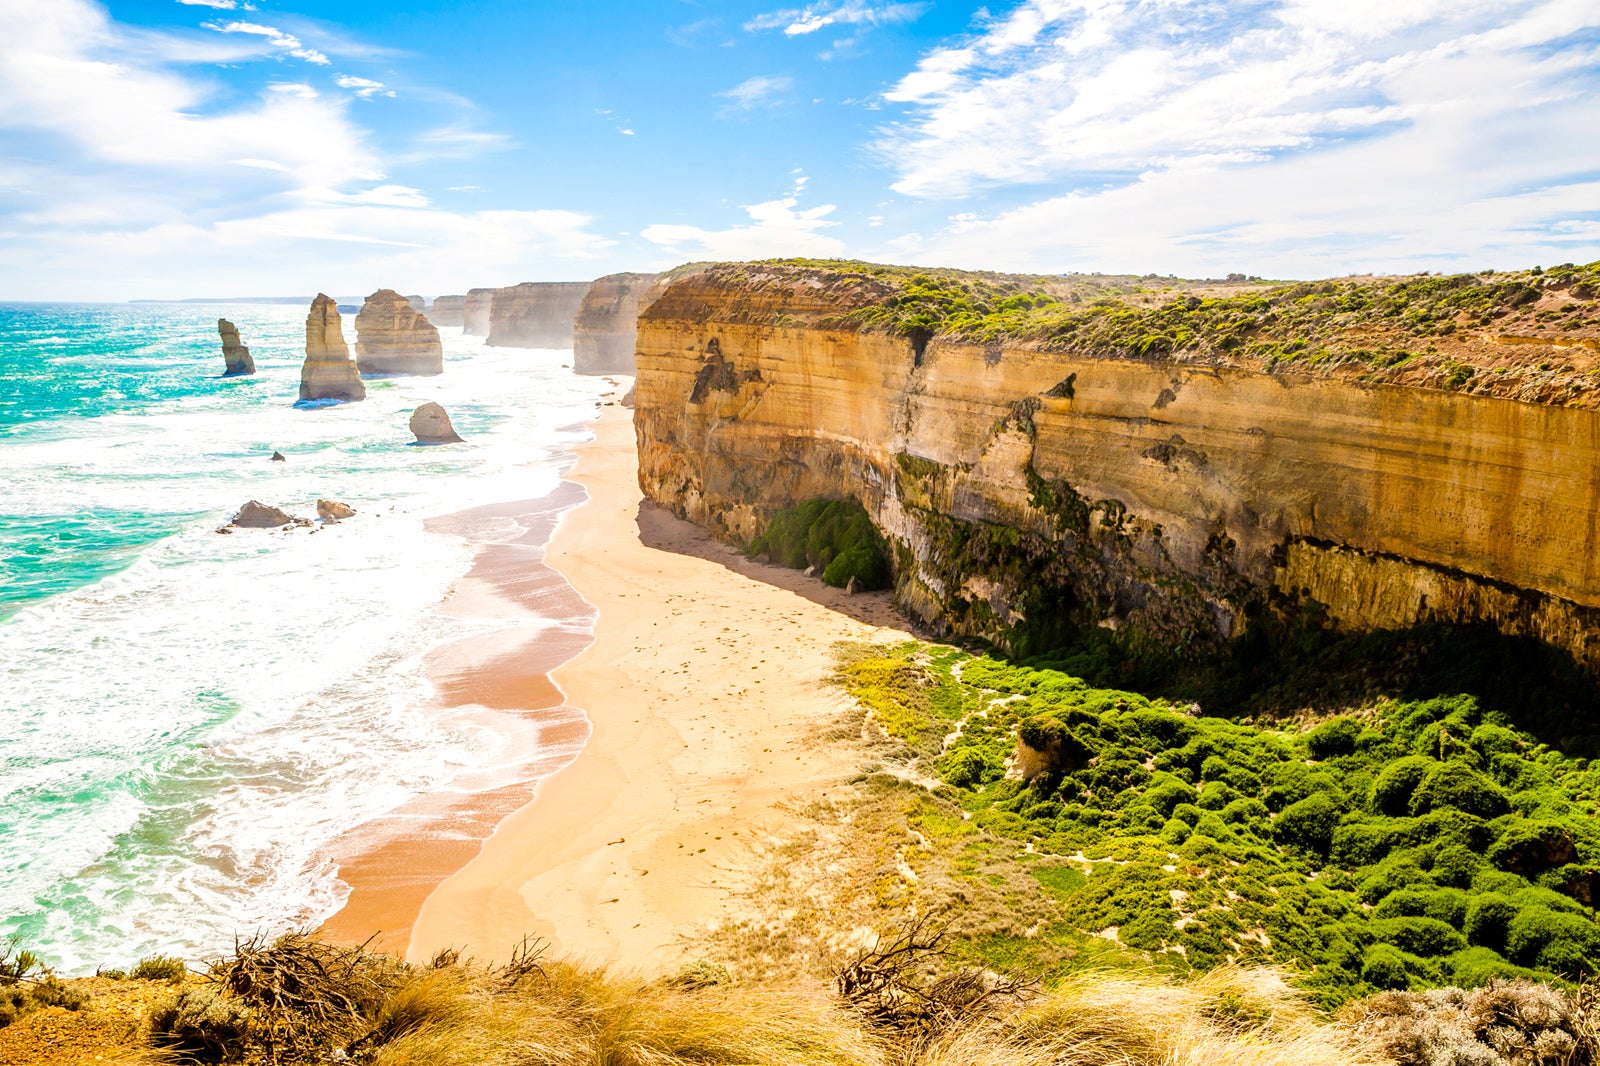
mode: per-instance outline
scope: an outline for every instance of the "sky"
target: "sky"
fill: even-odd
[[[806,256],[1043,273],[1078,271],[1216,277],[1236,272],[1278,278],[1512,268],[1600,259],[1600,0],[1025,0],[1021,2],[682,0],[307,3],[300,0],[6,0],[0,4],[0,300],[78,300],[364,293],[383,286],[430,296],[522,281],[575,280],[696,260]]]

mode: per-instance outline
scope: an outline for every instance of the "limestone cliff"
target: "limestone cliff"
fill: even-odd
[[[491,288],[473,288],[467,293],[463,302],[463,335],[487,337],[489,332],[493,297],[495,290]]]
[[[402,374],[435,375],[443,372],[443,351],[437,328],[415,307],[414,298],[409,299],[390,289],[382,289],[368,296],[355,320],[357,336],[356,354],[359,371],[363,374]]]
[[[301,401],[326,399],[355,401],[364,399],[366,390],[343,337],[341,321],[336,302],[320,292],[313,301],[306,325],[306,357],[303,364],[299,397]]]
[[[249,348],[242,344],[237,327],[227,319],[218,319],[218,329],[222,345],[225,367],[224,376],[241,376],[255,374],[255,368]]]
[[[487,344],[491,346],[526,348],[571,348],[574,340],[574,324],[579,307],[589,287],[588,282],[524,283],[495,290],[491,304]]]
[[[1512,275],[1358,279],[1273,287],[1067,276],[1045,279],[792,263],[724,265],[674,283],[639,317],[636,425],[642,486],[648,497],[736,542],[748,543],[775,510],[815,496],[860,500],[893,547],[897,602],[934,627],[1034,647],[1067,628],[1100,625],[1172,650],[1219,644],[1268,611],[1315,603],[1336,624],[1360,630],[1427,621],[1488,622],[1511,634],[1537,636],[1600,669],[1600,308],[1594,300],[1600,265]]]
[[[447,295],[436,297],[426,316],[438,328],[462,327],[464,323],[464,306],[466,298],[464,295]]]
[[[657,280],[656,274],[622,273],[599,278],[591,284],[577,313],[573,346],[575,372],[582,374],[634,374],[634,350],[641,299]]]

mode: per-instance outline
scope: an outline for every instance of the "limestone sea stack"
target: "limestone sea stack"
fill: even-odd
[[[464,323],[464,306],[466,298],[464,295],[446,295],[436,297],[431,307],[427,312],[427,316],[434,326],[441,328],[462,327]]]
[[[355,401],[364,399],[366,391],[342,334],[341,320],[335,300],[320,292],[312,304],[306,327],[306,357],[303,365],[299,397],[302,401],[324,399]]]
[[[415,409],[410,419],[409,426],[418,443],[432,445],[462,442],[462,438],[456,433],[445,409],[437,403],[428,401]]]
[[[463,335],[486,337],[490,329],[491,316],[493,297],[496,290],[492,288],[473,288],[464,296],[462,317]]]
[[[565,349],[573,346],[576,315],[589,287],[588,282],[524,283],[495,290],[491,305],[490,328],[486,343],[490,346],[525,348]]]
[[[367,297],[355,321],[357,335],[356,360],[360,374],[406,374],[435,375],[443,372],[442,345],[436,328],[407,298],[390,289],[381,289]]]
[[[405,297],[416,312],[423,314],[427,313],[428,308],[426,298],[421,295],[409,295]]]
[[[255,368],[249,349],[241,343],[239,332],[236,326],[226,319],[218,319],[218,330],[221,338],[225,367],[224,376],[241,376],[255,374]]]

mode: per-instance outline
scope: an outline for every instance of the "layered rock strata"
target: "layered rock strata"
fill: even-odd
[[[357,336],[356,354],[359,371],[363,374],[402,374],[433,375],[443,373],[443,352],[438,330],[410,301],[393,290],[382,289],[368,296],[355,320]]]
[[[255,374],[255,366],[249,348],[241,343],[240,335],[236,326],[227,319],[218,319],[218,327],[225,364],[224,376],[241,376]]]
[[[503,347],[564,349],[573,347],[576,315],[589,287],[588,282],[523,283],[495,290],[491,303],[487,345]]]
[[[463,317],[462,326],[464,335],[487,337],[490,329],[492,306],[495,288],[473,288],[465,296],[463,302]]]
[[[420,314],[425,314],[428,309],[427,301],[425,297],[421,295],[409,295],[404,297],[414,310]]]
[[[636,370],[634,357],[638,317],[642,301],[648,306],[648,297],[659,276],[655,274],[623,273],[602,277],[593,282],[584,297],[576,316],[573,346],[575,372],[582,374],[633,374]]]
[[[649,498],[735,542],[749,543],[776,510],[815,497],[858,499],[891,543],[897,600],[911,615],[945,632],[979,634],[1015,645],[1043,641],[1068,627],[1101,625],[1176,651],[1236,637],[1265,611],[1314,604],[1337,624],[1356,629],[1401,627],[1418,622],[1485,623],[1561,647],[1592,670],[1600,664],[1600,401],[1586,344],[1600,332],[1593,295],[1505,281],[1510,306],[1464,312],[1420,342],[1355,317],[1341,326],[1366,345],[1416,343],[1409,358],[1293,363],[1272,331],[1298,295],[1239,296],[1244,313],[1216,345],[1173,329],[1164,345],[1139,336],[1126,347],[1081,338],[1120,320],[1061,294],[1053,334],[980,340],[925,328],[915,316],[872,327],[906,299],[907,280],[794,266],[726,265],[676,282],[639,317],[636,426],[642,487]],[[1508,321],[1532,332],[1543,313],[1558,310],[1571,325],[1526,347],[1504,344]],[[1233,314],[1228,299],[1181,293],[1151,304],[1157,322],[1165,299],[1190,300],[1193,313]],[[1341,287],[1328,298],[1356,303],[1365,283]],[[1377,300],[1408,289],[1371,282]]]
[[[462,295],[447,295],[436,297],[426,316],[438,328],[462,327],[464,320],[464,308],[466,297]]]
[[[462,438],[456,433],[445,409],[437,403],[428,401],[415,409],[409,421],[409,427],[416,439],[417,443],[432,445],[462,442]]]
[[[334,300],[320,292],[313,301],[306,325],[306,355],[302,368],[299,397],[302,401],[326,399],[357,401],[365,398],[366,390],[342,334],[341,318]]]

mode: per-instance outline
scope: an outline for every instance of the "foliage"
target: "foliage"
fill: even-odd
[[[1378,991],[1527,975],[1543,980],[1585,979],[1600,970],[1600,930],[1589,907],[1600,857],[1600,827],[1592,818],[1600,792],[1600,765],[1563,754],[1469,695],[1378,702],[1364,712],[1300,726],[1269,720],[1235,721],[1129,691],[1100,688],[1062,671],[1010,663],[936,646],[908,644],[844,666],[843,683],[942,780],[981,838],[1009,840],[1079,872],[1080,882],[1038,883],[1061,932],[1114,938],[1126,953],[1180,973],[1267,958],[1300,969],[1303,984],[1327,1005]],[[1046,763],[1030,783],[1004,773],[1020,739]]]
[[[859,588],[868,590],[889,587],[890,576],[886,544],[863,508],[853,500],[814,499],[774,514],[765,532],[749,546],[748,555],[766,555],[769,561],[794,569],[818,567],[826,584],[843,589],[854,577]]]
[[[1449,988],[1417,992],[1391,992],[1376,996],[1347,1012],[1347,1019],[1376,1041],[1399,1066],[1551,1066],[1593,1061],[1597,1051],[1594,1009],[1578,998],[1524,979],[1496,980],[1473,990]]]
[[[0,1028],[5,1028],[20,1018],[37,1010],[54,1007],[75,1011],[85,1006],[86,998],[78,989],[58,979],[35,953],[21,947],[19,941],[14,938],[0,942]]]
[[[142,958],[127,975],[134,979],[145,980],[182,982],[188,974],[188,969],[183,960],[172,956],[157,954]]]

